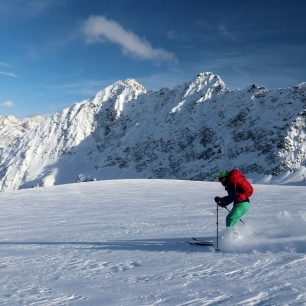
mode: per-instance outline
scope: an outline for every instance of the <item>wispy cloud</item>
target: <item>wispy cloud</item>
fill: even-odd
[[[0,62],[0,66],[8,68],[12,67],[11,66],[11,65],[5,62],[1,61]]]
[[[88,97],[96,94],[98,91],[115,82],[117,80],[80,80],[80,81],[57,85],[49,86],[49,88],[59,90],[69,94],[75,94],[80,95],[84,97]]]
[[[237,41],[237,37],[231,32],[229,30],[226,25],[222,24],[223,25],[219,25],[219,35],[224,38],[228,40]]]
[[[19,78],[18,77],[15,73],[6,71],[0,70],[0,75],[7,77],[15,78]],[[0,67],[3,67],[1,68],[7,70],[12,68],[12,66],[6,62],[2,61],[0,61]]]
[[[14,73],[10,72],[0,71],[0,75],[2,75],[8,77],[14,78],[18,78],[18,76]]]
[[[187,81],[196,75],[191,76],[179,70],[174,70],[172,71],[164,72],[143,76],[137,77],[136,79],[147,88],[149,89],[153,89],[158,90],[164,87],[171,88],[173,88],[178,85],[185,81]]]
[[[306,50],[306,45],[297,47],[287,46],[280,46],[277,44],[270,44],[264,47],[255,44],[251,46],[236,48],[235,52],[223,52],[212,54],[207,53],[203,55],[203,60],[193,62],[189,62],[189,67],[199,71],[211,71],[221,76],[230,88],[243,88],[252,84],[262,85],[271,88],[275,88],[291,86],[305,81],[305,70],[301,64],[305,56]],[[288,54],[295,54],[289,58]]]
[[[61,33],[60,36],[52,37],[48,37],[43,40],[35,45],[28,45],[26,51],[27,56],[31,60],[36,60],[58,52],[59,52],[65,48],[70,46],[71,43],[80,38],[80,34],[79,31],[70,31],[72,32],[65,33]]]
[[[84,24],[82,30],[85,36],[86,41],[90,43],[109,41],[120,46],[124,54],[132,55],[137,58],[142,60],[169,61],[176,61],[176,56],[172,53],[160,48],[153,48],[151,44],[146,40],[141,38],[132,32],[122,27],[120,24],[113,20],[110,20],[102,16],[90,16]]]
[[[8,100],[6,101],[5,101],[2,103],[1,104],[2,107],[9,108],[13,108],[15,106],[13,102],[14,101]]]
[[[20,0],[12,0],[8,1],[0,1],[0,15],[10,17],[11,14],[18,15],[18,17],[35,17],[40,16],[47,13],[52,9],[58,7],[64,6],[64,5],[71,0],[26,0],[28,1]]]

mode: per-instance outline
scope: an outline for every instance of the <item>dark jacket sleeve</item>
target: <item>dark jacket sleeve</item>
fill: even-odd
[[[222,202],[226,205],[228,205],[233,202],[234,202],[235,198],[236,191],[234,187],[228,186],[227,188],[226,186],[227,193],[228,191],[228,196],[226,196],[222,198]]]

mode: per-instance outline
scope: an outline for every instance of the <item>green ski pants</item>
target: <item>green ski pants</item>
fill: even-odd
[[[250,207],[250,203],[248,202],[242,202],[238,204],[234,204],[232,209],[226,218],[226,226],[231,228],[234,227],[241,217],[248,211]]]

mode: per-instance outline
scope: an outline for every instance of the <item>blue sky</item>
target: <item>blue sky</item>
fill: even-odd
[[[172,87],[180,82],[190,80],[199,72],[210,71],[220,76],[230,88],[243,88],[253,83],[271,88],[291,86],[306,81],[306,2],[301,0],[281,1],[269,0],[222,0],[216,1],[194,0],[22,0],[0,0],[0,114],[10,114],[21,118],[37,114],[51,114],[84,99],[88,98],[104,87],[120,79],[135,78],[148,89],[157,89],[163,87]]]

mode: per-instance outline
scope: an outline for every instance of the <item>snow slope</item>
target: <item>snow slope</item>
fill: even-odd
[[[101,305],[295,305],[306,305],[306,210],[303,204],[306,194],[305,187],[256,185],[252,208],[245,219],[248,225],[240,228],[244,238],[238,242],[228,241],[221,243],[221,252],[217,253],[211,248],[189,246],[185,241],[193,236],[209,238],[215,238],[216,209],[212,199],[216,195],[224,194],[222,186],[218,183],[162,180],[117,180],[76,184],[1,193],[0,236],[0,305],[86,305],[90,306]],[[225,209],[220,211],[220,227],[224,228]],[[253,231],[259,232],[254,236]]]
[[[0,186],[0,190],[8,190],[94,180],[126,178],[143,178],[205,180],[213,180],[220,170],[238,167],[258,182],[275,182],[279,183],[302,182],[306,180],[306,85],[302,84],[291,88],[270,90],[253,85],[241,90],[229,90],[219,76],[208,72],[197,75],[193,80],[181,84],[172,89],[163,88],[155,91],[148,91],[134,79],[119,81],[99,92],[94,98],[86,100],[47,118],[41,117],[35,120],[31,118],[22,121],[12,118],[0,117]]]

